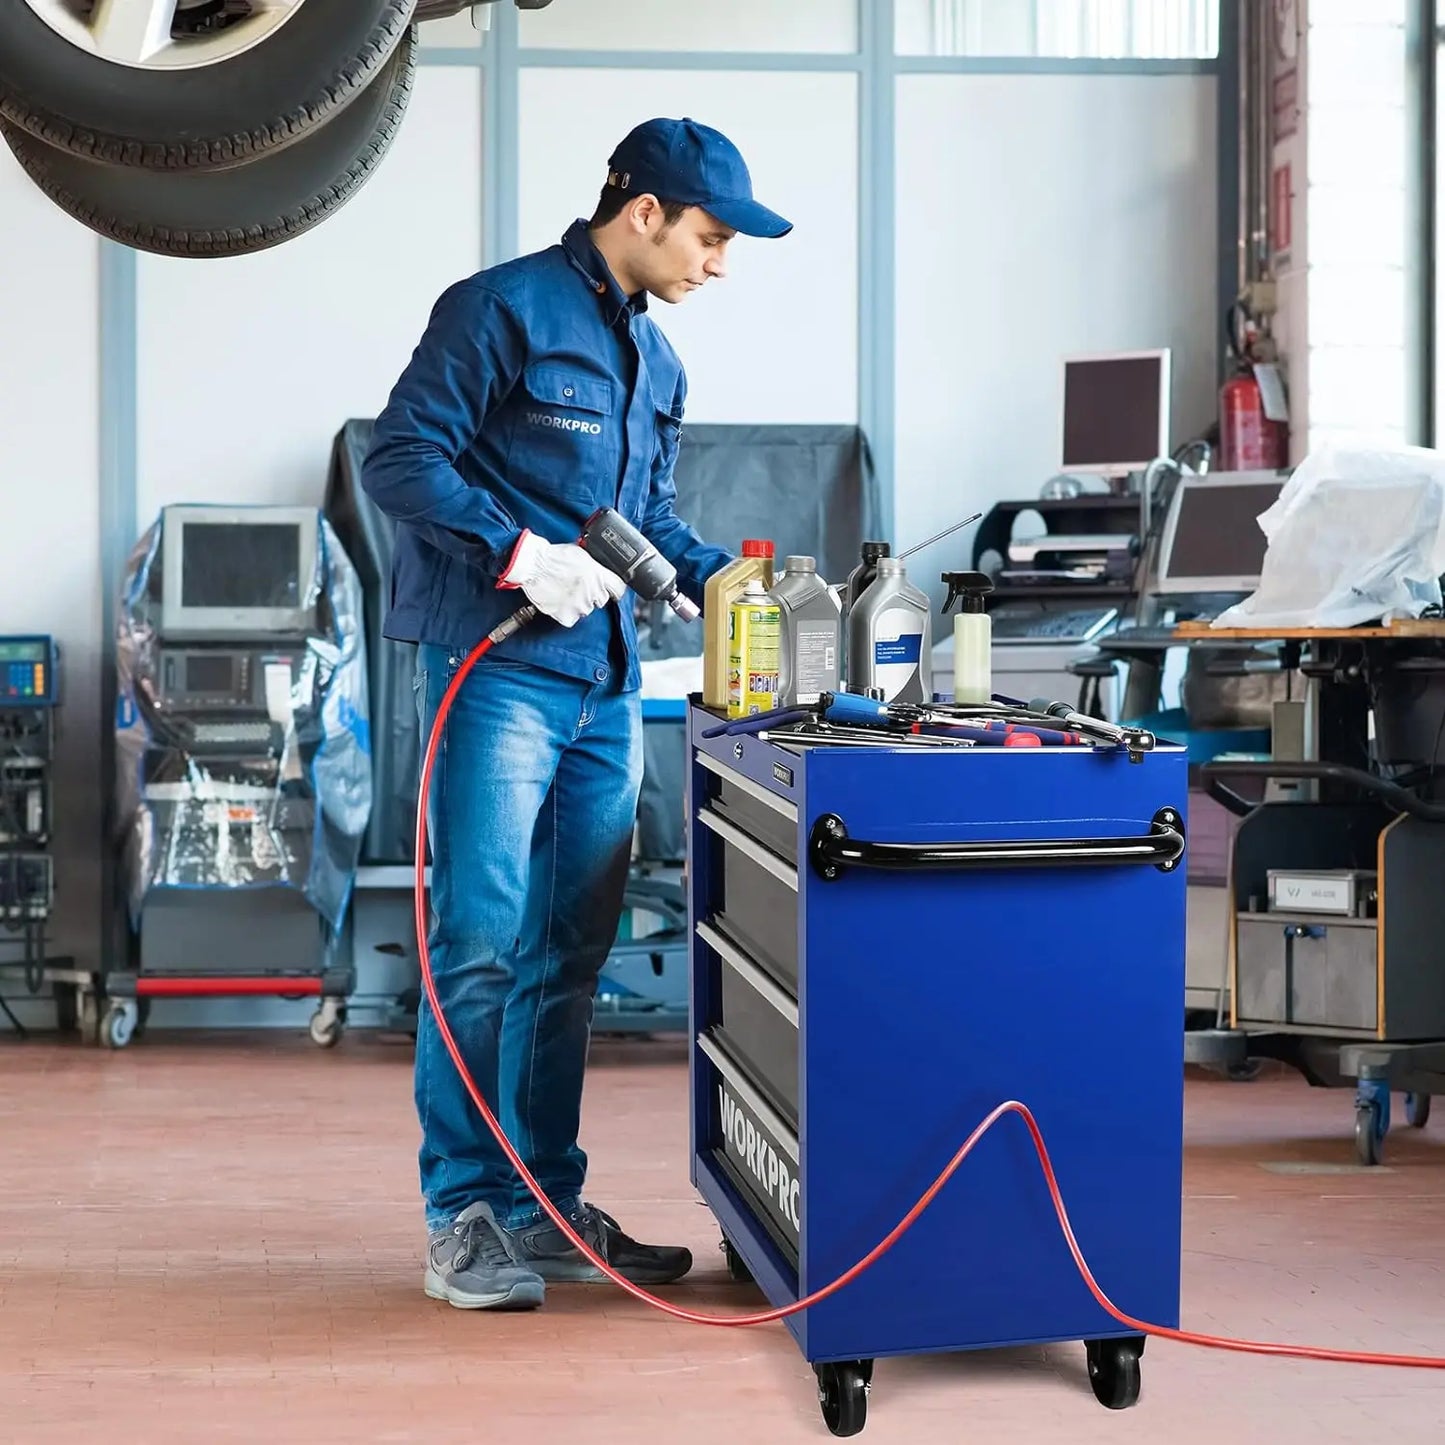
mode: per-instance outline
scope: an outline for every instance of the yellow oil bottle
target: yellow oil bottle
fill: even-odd
[[[703,617],[704,635],[704,653],[703,704],[714,710],[725,710],[729,703],[729,619],[731,605],[753,579],[760,580],[765,590],[774,584],[774,545],[770,540],[748,539],[743,542],[742,555],[713,575],[705,584]]]
[[[731,719],[772,711],[777,705],[780,673],[781,629],[781,609],[760,579],[753,578],[729,607],[728,714]]]

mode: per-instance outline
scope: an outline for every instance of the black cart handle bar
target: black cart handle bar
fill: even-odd
[[[1184,853],[1185,842],[1182,817],[1177,810],[1165,807],[1156,812],[1148,835],[1129,837],[1003,840],[973,840],[937,843],[883,843],[851,838],[842,819],[833,813],[819,816],[810,833],[808,855],[823,879],[836,881],[845,865],[885,870],[941,870],[1152,865],[1164,872],[1173,872]]]

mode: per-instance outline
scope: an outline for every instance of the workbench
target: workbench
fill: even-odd
[[[1164,743],[1132,763],[1122,751],[1066,747],[937,750],[787,746],[753,736],[704,736],[720,719],[693,700],[689,710],[689,879],[692,1181],[718,1220],[733,1277],[754,1280],[775,1307],[792,1303],[845,1273],[898,1225],[973,1130],[1002,1101],[1018,1099],[1036,1114],[1083,1252],[1103,1289],[1121,1310],[1157,1325],[1178,1326],[1183,1088],[1179,1041],[1185,926],[1186,750]],[[1135,1403],[1144,1338],[1123,1328],[1090,1296],[1067,1251],[1032,1143],[1021,1119],[1005,1115],[897,1246],[842,1290],[785,1322],[816,1374],[825,1422],[839,1436],[862,1429],[875,1358],[1076,1340],[1084,1342],[1095,1395],[1113,1409]]]
[[[1238,823],[1227,878],[1229,1029],[1198,1031],[1186,1040],[1187,1059],[1231,1068],[1263,1057],[1287,1062],[1316,1087],[1354,1087],[1356,1157],[1365,1166],[1380,1164],[1391,1123],[1391,1095],[1403,1094],[1408,1124],[1425,1127],[1433,1094],[1445,1091],[1445,973],[1439,967],[1439,939],[1445,931],[1445,801],[1430,770],[1440,768],[1445,725],[1445,618],[1433,617],[1347,627],[1214,628],[1204,623],[1181,623],[1174,635],[1188,645],[1278,644],[1282,665],[1318,683],[1319,725],[1313,760],[1213,761],[1199,769],[1214,796],[1226,801],[1236,780],[1304,783],[1313,791],[1288,800],[1231,801]],[[1353,912],[1276,910],[1268,902],[1270,872],[1352,873],[1376,879],[1376,893]],[[1407,788],[1390,776],[1410,769],[1421,777]]]

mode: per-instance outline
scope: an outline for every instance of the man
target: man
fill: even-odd
[[[701,607],[704,583],[732,554],[703,542],[676,514],[673,476],[687,387],[681,362],[648,314],[648,296],[673,304],[722,275],[733,235],[784,236],[792,226],[754,200],[746,163],[726,137],[689,119],[641,124],[615,150],[592,222],[574,222],[557,246],[486,270],[446,290],[376,426],[362,481],[369,494],[397,523],[388,637],[418,643],[415,687],[423,736],[429,735],[442,695],[469,651],[527,597],[543,615],[479,662],[455,699],[434,769],[429,816],[433,921],[429,947],[439,1000],[478,1087],[535,1177],[588,1244],[636,1284],[672,1283],[692,1267],[687,1249],[640,1244],[582,1198],[587,1160],[576,1139],[597,977],[617,934],[640,784],[642,749],[635,628],[623,583],[576,545],[584,521],[599,505],[617,506],[677,568],[682,589]],[[542,1304],[546,1282],[604,1279],[564,1238],[522,1184],[468,1098],[423,999],[416,1050],[415,1101],[421,1126],[420,1175],[429,1237],[424,1289],[460,1308],[528,1308]]]

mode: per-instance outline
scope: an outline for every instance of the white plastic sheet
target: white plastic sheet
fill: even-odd
[[[1213,627],[1344,627],[1421,615],[1428,607],[1441,605],[1440,573],[1445,572],[1445,453],[1420,447],[1386,451],[1327,449],[1310,454],[1287,481],[1276,502],[1257,519],[1268,541],[1258,588],[1250,597],[1216,617]]]

